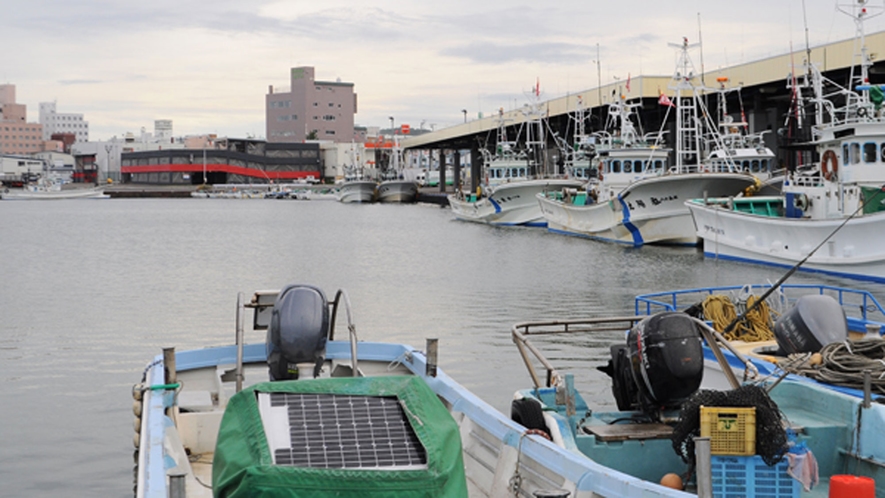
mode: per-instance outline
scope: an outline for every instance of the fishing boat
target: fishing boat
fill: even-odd
[[[543,150],[543,121],[539,105],[536,101],[526,112],[526,149],[520,149],[517,142],[509,141],[503,111],[499,111],[497,138],[494,152],[482,148],[485,175],[483,183],[477,192],[458,191],[448,196],[449,204],[456,219],[500,226],[547,226],[547,222],[541,212],[535,195],[547,191],[557,191],[580,188],[584,182],[580,179],[559,177],[547,174],[541,159],[545,154]],[[535,97],[539,93],[536,86]]]
[[[674,76],[675,104],[662,94],[661,101],[676,113],[676,163],[671,166],[668,158],[670,151],[662,147],[663,131],[648,137],[639,135],[632,119],[634,105],[629,105],[621,99],[609,106],[607,131],[598,134],[597,155],[599,182],[589,182],[583,190],[550,192],[536,195],[549,230],[554,232],[637,246],[651,243],[681,245],[697,245],[699,241],[691,215],[684,204],[685,200],[706,195],[734,195],[754,186],[760,181],[749,173],[739,171],[735,164],[734,150],[726,145],[711,123],[701,124],[708,112],[698,113],[703,106],[699,88],[692,84],[693,67],[689,53],[691,47],[685,39],[679,47],[680,57]],[[705,150],[713,150],[706,159],[702,160]]]
[[[547,436],[558,446],[580,454],[597,466],[600,480],[609,473],[621,472],[639,480],[616,487],[599,486],[592,495],[628,497],[661,496],[752,497],[881,496],[885,488],[885,451],[882,442],[885,419],[885,404],[873,403],[815,384],[788,379],[764,379],[759,382],[733,385],[724,390],[707,386],[707,373],[703,365],[702,338],[709,344],[718,344],[708,324],[680,312],[663,312],[645,316],[568,319],[519,323],[512,327],[512,336],[527,368],[533,387],[516,392],[511,412],[525,427]],[[575,387],[576,372],[558,369],[542,349],[551,347],[561,359],[563,350],[576,351],[589,342],[597,343],[608,334],[622,338],[612,344],[608,363],[597,368],[610,376],[616,409],[591,406]],[[598,393],[597,384],[588,388]]]
[[[67,188],[63,188],[63,183],[56,181],[52,181],[42,178],[40,180],[26,184],[21,189],[15,188],[5,188],[0,191],[0,199],[7,200],[55,200],[78,199],[107,199],[111,197],[104,193],[103,187],[99,186]]]
[[[390,161],[385,169],[381,172],[381,181],[377,188],[377,193],[378,201],[384,203],[408,203],[415,202],[417,198],[418,186],[417,182],[405,178],[403,172],[402,150],[400,146],[398,136],[394,134],[394,140],[393,147],[390,152]]]
[[[867,1],[853,3],[851,14],[857,24],[860,67],[859,74],[847,89],[825,79],[817,67],[809,63],[806,76],[794,85],[813,88],[816,106],[816,125],[812,127],[813,143],[821,160],[797,168],[786,175],[781,195],[707,198],[685,200],[694,220],[698,237],[703,238],[704,256],[785,267],[790,267],[801,261],[803,270],[885,283],[885,216],[885,174],[881,145],[885,140],[885,118],[879,108],[883,100],[883,86],[869,85],[868,71],[872,63],[863,41],[863,21],[869,17]],[[823,95],[824,83],[837,88],[830,99]]]
[[[373,179],[368,177],[363,166],[358,159],[355,145],[352,144],[350,154],[351,164],[343,167],[344,171],[344,177],[342,183],[339,184],[337,196],[338,201],[344,203],[370,203],[376,200],[378,183]]]

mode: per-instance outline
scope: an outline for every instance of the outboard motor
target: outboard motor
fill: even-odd
[[[677,407],[700,387],[703,374],[703,353],[701,339],[697,326],[687,314],[677,312],[662,312],[641,320],[628,332],[626,345],[611,347],[612,359],[607,367],[599,369],[612,376],[613,382],[612,388],[619,410],[640,410],[656,418],[659,410]]]
[[[278,294],[273,307],[266,343],[270,380],[288,380],[314,377],[318,375],[323,362],[330,325],[330,314],[327,300],[321,289],[311,286],[294,284],[286,287]],[[299,364],[313,364],[313,372],[299,371]]]
[[[812,353],[820,351],[822,347],[832,343],[846,340],[848,335],[847,319],[843,308],[834,298],[828,295],[808,295],[800,297],[793,307],[776,320],[774,327],[775,338],[779,348],[778,354],[787,355],[797,353]]]

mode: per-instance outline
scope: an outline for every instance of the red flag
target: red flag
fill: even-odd
[[[667,96],[662,92],[660,95],[659,100],[659,104],[668,106],[675,107],[675,106]]]
[[[630,79],[631,81],[630,73],[628,73],[628,77],[626,83],[626,88],[627,92],[630,92]]]
[[[540,95],[539,78],[536,79],[536,83],[535,92],[536,96],[538,96]]]

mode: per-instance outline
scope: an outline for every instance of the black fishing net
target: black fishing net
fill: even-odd
[[[700,436],[700,406],[715,407],[755,407],[756,431],[756,454],[760,455],[767,465],[772,466],[780,462],[787,450],[787,437],[780,410],[763,388],[747,385],[731,391],[699,390],[681,406],[679,421],[673,429],[671,438],[674,449],[687,464],[695,465],[695,447],[693,438]]]

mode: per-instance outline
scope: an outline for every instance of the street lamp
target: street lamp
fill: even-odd
[[[390,126],[391,130],[391,134],[395,134],[394,125],[394,118],[395,117],[391,116],[389,118],[391,124]]]
[[[467,121],[467,111],[466,109],[462,109],[461,113],[462,112],[464,116],[464,123],[468,122]]]
[[[107,180],[110,179],[111,170],[110,163],[111,160],[110,155],[111,150],[113,150],[113,146],[109,144],[105,144],[104,148],[106,152],[106,179],[105,183],[107,183]]]

